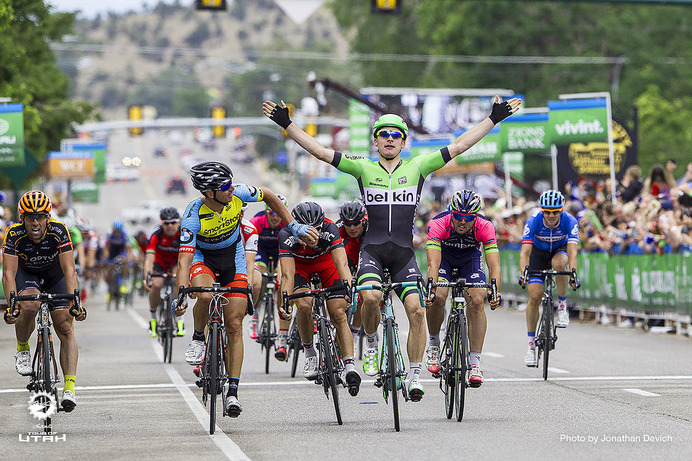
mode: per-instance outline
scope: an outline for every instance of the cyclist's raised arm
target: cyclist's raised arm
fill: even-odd
[[[287,224],[294,220],[285,204],[281,201],[273,191],[265,187],[261,187],[262,193],[262,199],[266,204],[270,208],[280,217],[283,222]]]
[[[316,158],[325,162],[331,163],[334,157],[334,150],[325,147],[290,120],[288,113],[288,108],[283,100],[280,106],[273,102],[269,101],[265,101],[262,107],[264,115],[286,130],[287,134],[304,149]]]
[[[499,96],[496,95],[491,114],[477,125],[463,133],[452,142],[448,147],[450,155],[453,158],[465,152],[491,131],[494,126],[517,111],[521,104],[521,100],[516,97],[502,103]]]

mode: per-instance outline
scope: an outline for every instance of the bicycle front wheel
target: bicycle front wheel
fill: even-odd
[[[442,349],[442,356],[440,360],[441,364],[441,376],[444,394],[445,394],[445,411],[447,419],[451,419],[454,413],[455,405],[454,407],[455,389],[454,385],[455,381],[455,375],[453,365],[453,359],[456,349],[454,346],[457,342],[456,338],[457,324],[457,318],[450,318],[447,328],[448,334],[445,339],[444,345]]]
[[[37,353],[39,354],[38,362],[39,368],[36,373],[36,377],[38,381],[38,391],[45,392],[48,396],[52,396],[56,399],[55,404],[58,405],[57,399],[54,395],[53,388],[52,378],[50,333],[48,328],[43,328],[40,333],[39,340],[39,345]],[[44,433],[48,434],[52,432],[52,422],[50,417],[43,419],[43,429]],[[49,407],[52,403],[50,397],[38,397],[39,403],[43,404],[46,412],[50,411]]]
[[[209,356],[210,361],[209,366],[209,392],[210,406],[209,410],[210,422],[210,434],[214,434],[216,422],[216,410],[217,398],[219,391],[219,376],[220,362],[219,339],[219,325],[213,322],[210,327],[208,347],[210,347],[210,352]]]
[[[302,346],[302,342],[299,335],[297,327],[297,319],[294,319],[289,337],[290,344],[289,345],[290,349],[289,354],[292,353],[291,377],[295,377],[297,369],[298,360]]]
[[[468,331],[465,317],[462,315],[456,325],[456,331],[455,336],[456,338],[454,360],[456,364],[452,366],[455,371],[455,379],[454,383],[455,389],[455,402],[456,418],[459,423],[463,419],[465,400],[465,391],[468,386],[467,378],[468,368],[468,358],[469,354],[468,347]]]
[[[320,318],[319,323],[320,349],[322,366],[320,371],[323,377],[323,384],[325,387],[325,392],[329,397],[330,390],[338,424],[341,425],[343,424],[340,410],[339,397],[337,385],[337,374],[335,356],[336,352],[334,344],[330,337],[331,333],[330,329],[325,318]]]
[[[396,431],[400,432],[399,400],[398,402],[398,388],[397,384],[398,380],[397,371],[397,360],[395,348],[395,341],[394,322],[392,318],[388,317],[385,322],[385,337],[387,345],[387,362],[386,377],[384,385],[388,387],[390,393],[394,419],[394,426]]]
[[[276,335],[273,314],[274,308],[273,295],[268,295],[265,305],[265,312],[264,321],[261,330],[264,335],[263,338],[263,346],[265,349],[265,374],[269,374],[269,369],[271,350],[274,345],[274,339]]]
[[[552,303],[546,302],[544,305],[543,318],[544,318],[541,335],[543,339],[542,343],[543,355],[543,377],[546,381],[548,376],[549,354],[551,347],[550,343],[552,335],[553,307]]]

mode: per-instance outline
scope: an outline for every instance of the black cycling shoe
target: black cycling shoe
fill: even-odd
[[[361,382],[361,378],[356,370],[351,370],[346,375],[346,382],[348,386],[348,391],[351,396],[356,396],[359,392],[359,387]]]

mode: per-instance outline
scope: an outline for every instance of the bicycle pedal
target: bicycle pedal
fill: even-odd
[[[440,372],[436,372],[431,374],[433,378],[435,378],[439,379],[441,377],[441,373]]]
[[[380,378],[377,378],[375,382],[374,383],[375,387],[380,388],[382,388],[383,384]]]
[[[195,384],[200,388],[202,388],[204,384],[203,380],[201,379],[197,380],[196,379]]]

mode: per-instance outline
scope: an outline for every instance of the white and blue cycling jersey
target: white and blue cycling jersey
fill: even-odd
[[[532,244],[539,250],[551,253],[569,243],[579,244],[578,231],[578,222],[571,214],[564,212],[561,215],[560,220],[557,226],[553,228],[545,227],[542,210],[536,214],[528,218],[525,224],[523,233],[522,244]]]

